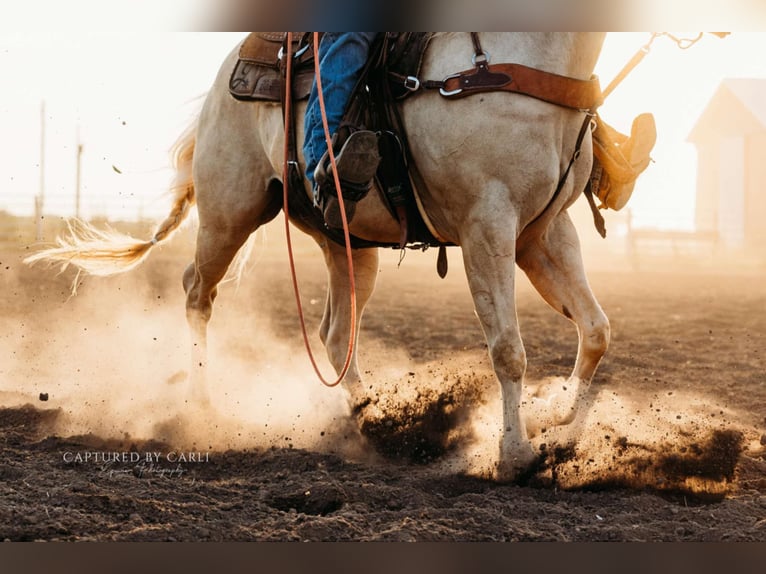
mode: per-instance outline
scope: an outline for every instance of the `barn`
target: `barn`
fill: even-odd
[[[688,140],[696,147],[698,162],[695,219],[695,226],[698,233],[715,235],[720,250],[759,256],[766,252],[766,79],[742,78],[731,78],[722,81],[690,133]]]

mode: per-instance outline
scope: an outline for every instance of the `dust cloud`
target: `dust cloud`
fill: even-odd
[[[735,478],[735,469],[744,446],[745,434],[740,423],[743,415],[733,410],[713,407],[705,397],[691,393],[669,391],[649,396],[621,394],[613,390],[593,388],[581,414],[572,424],[530,432],[533,445],[540,453],[537,463],[521,481],[530,485],[567,490],[624,488],[685,495],[690,501],[722,498],[729,491]],[[464,474],[489,479],[495,478],[502,413],[500,390],[486,359],[477,362],[475,356],[458,356],[415,367],[392,386],[388,377],[388,387],[362,425],[367,437],[384,456],[417,464],[430,464],[440,472]],[[526,382],[522,411],[530,427],[537,427],[535,416],[550,417],[539,407],[531,409],[537,388],[561,383],[562,377]]]
[[[435,252],[424,258],[414,252],[399,266],[396,252],[382,258],[377,298],[371,303],[360,334],[359,362],[365,382],[352,413],[343,388],[323,388],[313,372],[302,345],[281,241],[277,236],[249,268],[241,283],[222,285],[210,326],[208,386],[212,407],[197,405],[188,398],[189,338],[179,277],[191,255],[189,244],[159,252],[139,269],[121,277],[83,279],[75,298],[68,293],[73,274],[20,266],[3,276],[7,310],[2,319],[0,393],[5,407],[30,403],[40,408],[61,410],[53,432],[60,436],[92,436],[120,441],[127,447],[133,442],[151,440],[194,451],[294,448],[338,453],[353,459],[432,466],[437,471],[491,478],[495,469],[501,422],[500,388],[493,375],[459,264],[452,260],[449,278],[439,283],[438,299],[423,298],[425,269],[434,277]],[[629,379],[634,357],[616,357],[617,370],[602,367],[607,379],[596,378],[583,416],[570,426],[538,429],[532,440],[541,457],[526,482],[565,489],[622,487],[718,495],[730,485],[739,453],[761,436],[741,423],[749,417],[735,408],[715,406],[708,396],[676,380],[665,391],[631,386]],[[519,286],[522,332],[530,352],[530,364],[559,355],[573,364],[577,336],[573,330],[556,345],[534,338],[557,330],[557,318],[521,280]],[[316,331],[325,297],[324,267],[315,247],[299,244],[301,282],[310,330]],[[621,284],[605,302],[615,317],[617,334],[634,331],[633,352],[654,362],[666,359],[654,349],[642,347],[653,340],[613,302],[626,292]],[[541,377],[536,370],[526,378],[524,414],[531,420],[542,415],[530,408],[536,389],[561,383],[563,376]],[[332,373],[317,336],[312,335],[312,345],[326,377]],[[685,336],[698,336],[689,318]],[[618,340],[612,354],[630,346]],[[706,314],[699,322],[707,329],[710,319]],[[676,356],[669,356],[668,365],[679,365]],[[654,312],[643,296],[645,313]]]
[[[190,342],[179,279],[175,286],[163,266],[164,261],[142,273],[111,278],[84,278],[75,297],[68,296],[68,273],[58,276],[46,269],[27,271],[41,277],[50,274],[36,289],[22,278],[12,288],[39,302],[39,313],[32,304],[20,320],[4,321],[6,334],[0,342],[3,361],[0,391],[5,407],[30,403],[40,408],[61,410],[54,433],[63,436],[89,435],[126,441],[156,440],[184,449],[209,450],[280,447],[315,448],[349,435],[344,391],[321,387],[302,351],[270,331],[268,319],[247,316],[224,302],[211,323],[208,382],[211,402],[209,408],[188,400]]]

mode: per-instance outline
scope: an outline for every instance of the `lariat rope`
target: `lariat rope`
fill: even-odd
[[[289,152],[288,137],[290,125],[292,98],[292,33],[288,31],[286,43],[286,89],[284,123],[284,132],[285,136],[283,174],[283,208],[285,215],[285,228],[291,275],[304,344],[314,370],[321,382],[328,387],[335,387],[342,381],[349,369],[353,355],[356,336],[356,297],[353,261],[348,223],[334,154],[326,114],[321,82],[318,49],[319,39],[317,31],[313,33],[313,45],[317,91],[325,137],[336,188],[343,227],[349,276],[350,300],[350,329],[347,354],[344,365],[336,380],[329,382],[322,374],[318,366],[309,342],[295,267],[290,231],[288,201],[289,183],[288,174]]]
[[[666,36],[676,44],[679,48],[684,50],[689,48],[702,39],[704,33],[700,32],[695,38],[679,38],[667,32],[653,32],[648,42],[640,48],[617,75],[602,92],[602,98],[605,99],[643,59],[648,54],[655,39],[661,36]],[[729,33],[723,32],[711,32],[719,38],[725,37]]]

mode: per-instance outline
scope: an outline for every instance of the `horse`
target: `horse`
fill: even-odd
[[[419,204],[436,238],[460,247],[470,290],[503,400],[496,480],[513,482],[539,458],[529,438],[535,425],[571,425],[580,413],[590,382],[610,342],[610,323],[591,290],[584,269],[577,232],[566,210],[585,189],[592,167],[592,143],[586,110],[573,109],[523,94],[492,91],[454,100],[434,92],[414,94],[397,104],[408,136]],[[148,242],[87,227],[59,241],[61,246],[34,254],[27,261],[49,260],[75,264],[90,274],[105,275],[131,269],[143,261],[154,246],[169,237],[196,203],[199,221],[195,257],[183,273],[187,320],[192,336],[192,370],[189,392],[200,403],[208,397],[204,374],[207,361],[207,329],[220,283],[241,247],[258,228],[275,218],[282,210],[284,127],[281,105],[270,102],[242,103],[228,94],[228,81],[238,54],[238,46],[225,59],[198,116],[174,147],[174,199],[170,213]],[[571,376],[545,399],[550,407],[547,421],[524,421],[521,410],[526,354],[520,334],[514,293],[517,266],[524,271],[545,302],[575,324],[580,342]],[[349,331],[358,334],[364,308],[373,293],[378,269],[378,249],[351,249],[356,296],[355,315],[349,300],[350,280],[345,248],[317,231],[293,222],[314,237],[325,258],[329,286],[319,333],[333,368],[340,373],[347,358]],[[496,62],[511,62],[578,80],[590,80],[604,41],[604,33],[480,33],[482,50]],[[466,67],[475,51],[469,33],[434,34],[421,64],[421,78],[445,78]],[[356,237],[384,243],[398,243],[401,229],[376,193],[370,193],[360,201],[349,229]],[[362,381],[355,350],[342,382],[352,409],[360,399]],[[296,105],[298,148],[302,146],[305,103]]]

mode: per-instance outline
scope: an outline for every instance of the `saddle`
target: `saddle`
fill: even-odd
[[[239,56],[230,78],[229,89],[232,96],[243,101],[282,101],[284,88],[284,75],[282,55],[287,38],[287,32],[254,32],[248,35],[240,48]],[[308,97],[312,85],[314,72],[313,61],[313,53],[309,48],[307,33],[293,33],[292,52],[295,56],[293,66],[294,74],[292,84],[295,99],[304,99]]]
[[[478,34],[473,34],[475,67],[449,76],[441,81],[421,80],[419,74],[431,33],[389,32],[382,35],[373,47],[366,67],[351,99],[339,131],[339,144],[356,129],[374,130],[380,134],[381,163],[375,178],[392,216],[400,222],[402,232],[399,244],[380,244],[351,236],[352,248],[370,247],[421,248],[450,245],[437,239],[418,208],[409,173],[410,161],[405,128],[396,107],[399,101],[421,90],[437,90],[444,98],[460,98],[485,91],[508,91],[520,93],[562,106],[589,112],[586,122],[595,116],[597,128],[593,133],[594,166],[586,192],[599,233],[604,236],[603,220],[593,201],[592,192],[601,200],[600,208],[621,209],[630,196],[636,179],[649,163],[649,154],[656,136],[652,114],[644,114],[636,119],[630,138],[611,128],[595,112],[602,101],[598,78],[578,80],[514,64],[490,64],[479,43]],[[243,43],[229,82],[230,94],[238,100],[285,102],[285,56],[288,32],[252,32]],[[290,214],[342,245],[346,244],[343,232],[326,226],[321,212],[303,191],[303,175],[297,167],[297,151],[292,149],[289,175],[291,192],[288,197]],[[296,32],[292,34],[292,99],[307,99],[314,81],[313,33]]]
[[[230,78],[229,89],[232,96],[243,101],[282,101],[284,86],[284,69],[282,57],[285,51],[288,32],[252,32],[240,47],[239,56]],[[412,89],[408,87],[407,78],[417,78],[431,33],[386,33],[386,63],[391,81],[391,94],[396,99],[401,99],[412,93]],[[294,32],[291,51],[294,55],[293,70],[293,97],[298,100],[308,98],[313,81],[314,67],[312,46],[313,34],[304,32]],[[381,54],[370,55],[371,62],[380,60]]]
[[[402,125],[392,110],[395,100],[405,98],[411,91],[397,80],[399,76],[407,77],[418,74],[430,33],[387,33],[372,47],[368,64],[355,90],[339,130],[338,146],[342,144],[350,133],[362,128],[379,132],[381,163],[375,178],[386,205],[394,218],[400,222],[401,238],[397,244],[381,244],[350,236],[354,248],[374,247],[417,248],[446,245],[435,238],[419,213],[409,177]],[[286,52],[287,32],[252,32],[240,46],[239,57],[230,75],[229,90],[232,96],[241,101],[261,101],[284,102],[286,68],[283,56]],[[314,76],[313,33],[294,32],[292,36],[292,96],[294,100],[308,99]],[[291,216],[296,217],[340,244],[346,244],[342,231],[325,225],[324,217],[303,192],[303,174],[292,168],[289,202]]]

